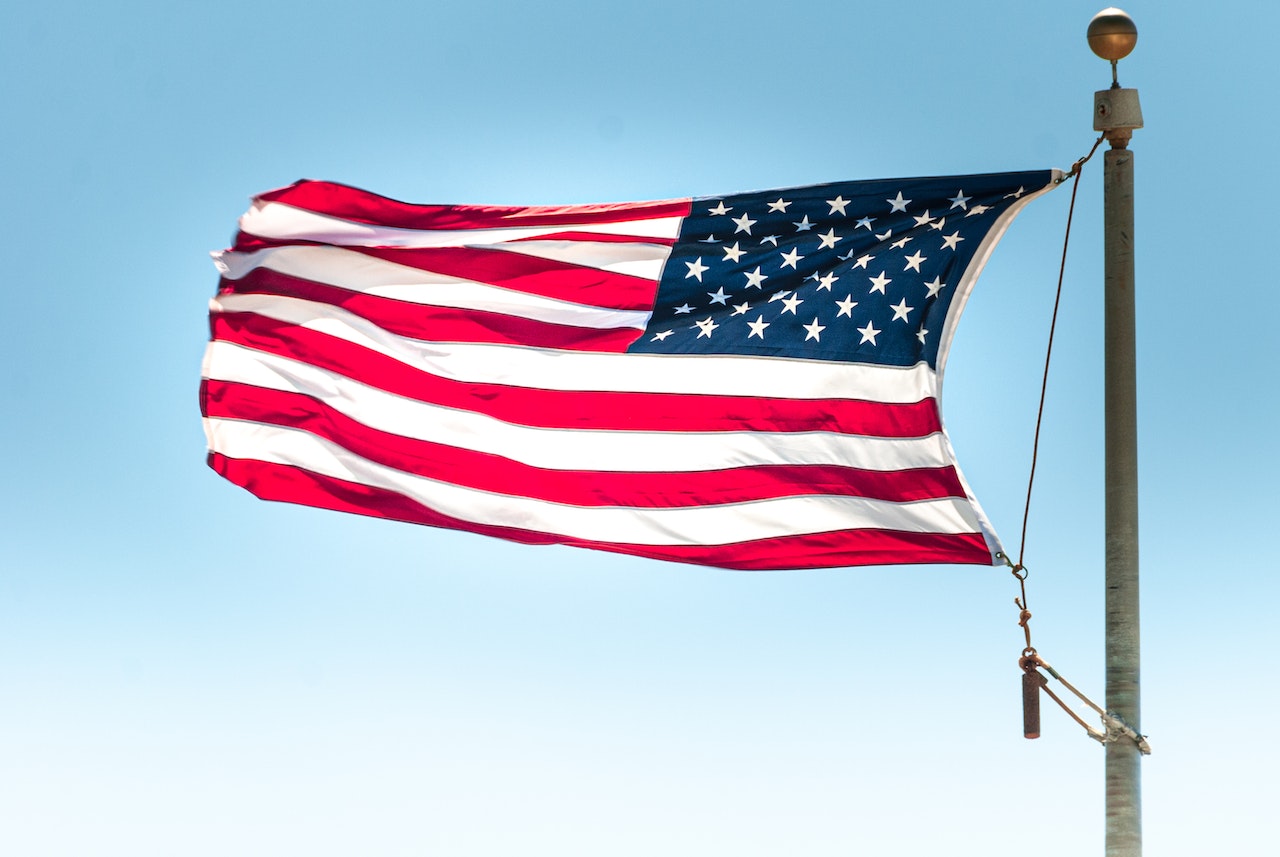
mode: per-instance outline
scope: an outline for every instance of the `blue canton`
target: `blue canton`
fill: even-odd
[[[957,289],[972,265],[981,265],[990,249],[984,240],[1012,206],[1052,182],[1051,171],[836,183],[695,200],[662,274],[653,314],[644,334],[628,349],[633,352],[689,354],[740,354],[910,366],[922,361],[936,369],[939,348]]]

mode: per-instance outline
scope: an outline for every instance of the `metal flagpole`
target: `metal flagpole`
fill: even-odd
[[[1115,63],[1132,52],[1138,37],[1132,18],[1117,8],[1107,8],[1094,17],[1088,27],[1088,44],[1097,55],[1112,62],[1112,88],[1095,93],[1094,129],[1103,133],[1111,146],[1104,156],[1105,262],[1105,525],[1106,529],[1105,612],[1106,711],[1135,732],[1140,732],[1139,572],[1138,541],[1137,442],[1133,228],[1134,157],[1128,146],[1133,130],[1143,126],[1137,90],[1120,88]],[[1140,745],[1129,735],[1109,723],[1105,755],[1106,797],[1106,828],[1105,851],[1107,857],[1141,857]]]

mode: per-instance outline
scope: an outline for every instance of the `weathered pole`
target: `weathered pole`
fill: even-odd
[[[1134,269],[1134,157],[1128,146],[1133,130],[1143,126],[1137,91],[1119,87],[1115,62],[1131,53],[1138,36],[1132,19],[1119,9],[1106,8],[1091,20],[1087,36],[1094,53],[1112,62],[1113,87],[1095,94],[1094,129],[1103,132],[1111,147],[1104,155],[1105,337],[1105,627],[1106,705],[1108,714],[1140,733],[1140,690],[1137,440]],[[1105,754],[1106,810],[1106,857],[1140,857],[1142,849],[1140,768],[1141,751],[1137,742],[1123,731],[1109,724]]]

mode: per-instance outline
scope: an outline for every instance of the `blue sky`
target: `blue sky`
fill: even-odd
[[[650,2],[472,3],[50,3],[13,10],[0,34],[5,309],[0,379],[0,852],[13,855],[154,854],[889,854],[1074,855],[1102,851],[1102,750],[1063,715],[1046,708],[1043,739],[1021,739],[1014,581],[1002,569],[920,567],[749,574],[681,566],[563,548],[540,548],[257,501],[207,470],[196,396],[215,272],[206,254],[225,246],[251,194],[305,177],[335,180],[416,202],[567,203],[704,195],[848,179],[1066,167],[1092,145],[1091,94],[1111,81],[1083,34],[1099,4]],[[1136,133],[1143,608],[1143,725],[1156,751],[1143,765],[1147,853],[1264,853],[1280,744],[1268,727],[1280,698],[1260,665],[1277,639],[1268,613],[1280,594],[1270,547],[1278,464],[1259,444],[1274,424],[1276,276],[1262,265],[1273,242],[1276,63],[1270,41],[1280,10],[1231,0],[1222,4],[1128,3],[1141,35],[1120,82],[1140,89],[1147,127]],[[1086,166],[1074,228],[1027,550],[1036,647],[1081,689],[1102,698],[1101,160]],[[948,363],[945,414],[964,472],[1007,545],[1016,545],[1045,339],[1069,195],[1065,187],[1028,207],[1002,242],[971,299]]]

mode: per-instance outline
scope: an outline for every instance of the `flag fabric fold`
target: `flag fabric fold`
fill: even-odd
[[[1054,187],[1055,171],[847,182],[715,197],[615,204],[524,207],[408,204],[335,183],[304,181],[255,197],[229,249],[213,255],[222,278],[210,307],[211,338],[204,360],[201,401],[212,469],[262,498],[479,533],[531,544],[562,544],[735,569],[776,569],[912,563],[995,564],[1001,545],[960,472],[940,412],[942,370],[960,312],[994,245],[1026,202]]]

